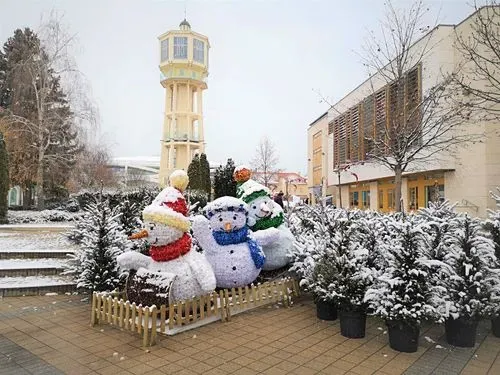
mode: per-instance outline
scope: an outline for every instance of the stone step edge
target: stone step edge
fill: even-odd
[[[0,232],[4,231],[13,232],[11,231],[18,232],[29,231],[44,232],[42,231],[49,232],[65,232],[74,227],[74,224],[41,224],[4,224],[0,226]]]
[[[0,288],[0,297],[9,297],[30,296],[43,295],[47,293],[60,293],[71,292],[76,291],[76,283],[69,283],[67,284],[59,284],[39,286],[40,287],[32,286],[14,287],[4,288]]]
[[[59,259],[64,258],[68,258],[68,255],[74,254],[74,251],[69,250],[67,251],[60,251],[50,252],[46,251],[44,252],[30,251],[26,251],[4,252],[0,251],[0,260],[11,259],[30,259],[53,258],[57,258]]]

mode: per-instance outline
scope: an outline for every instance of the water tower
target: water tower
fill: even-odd
[[[188,166],[195,154],[204,152],[203,101],[203,92],[207,87],[209,49],[210,45],[207,37],[191,30],[190,25],[185,18],[179,25],[179,30],[171,30],[158,37],[160,44],[160,58],[161,84],[165,89],[165,106],[163,130],[161,141],[161,152],[159,180],[161,186],[166,186],[169,174],[176,169],[183,169],[187,171]]]

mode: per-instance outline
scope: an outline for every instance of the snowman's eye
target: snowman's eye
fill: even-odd
[[[223,218],[221,217],[219,217],[219,221],[222,222],[223,220]]]
[[[154,230],[155,226],[154,224],[150,224],[150,230]]]
[[[256,206],[254,204],[253,209],[256,209]]]
[[[237,221],[235,220],[237,220],[237,216],[235,214],[233,217],[233,220]]]

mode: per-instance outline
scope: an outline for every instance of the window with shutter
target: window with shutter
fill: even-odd
[[[161,62],[168,60],[169,54],[169,41],[170,40],[166,39],[162,41],[161,42]]]
[[[334,150],[333,148],[334,160],[334,166],[336,167],[340,165],[339,146],[340,126],[339,122],[339,118],[336,118],[333,123],[333,144]]]
[[[421,112],[419,106],[420,101],[421,103],[421,85],[419,84],[420,80],[420,71],[421,65],[418,65],[409,72],[406,78],[406,91],[407,97],[406,102],[405,119],[408,125],[408,129],[411,130],[417,129],[421,124]],[[421,137],[419,137],[414,141],[420,143],[421,141]]]
[[[359,107],[357,106],[352,108],[350,112],[351,127],[350,138],[350,150],[351,150],[349,159],[353,162],[357,162],[359,159]]]
[[[347,131],[346,116],[344,115],[339,117],[339,145],[338,143],[339,148],[339,164],[341,165],[345,165],[346,163],[347,139]]]
[[[385,140],[386,132],[386,89],[384,89],[375,94],[375,141],[380,142],[376,148],[375,152],[379,153],[384,151],[383,141]]]
[[[374,136],[374,96],[372,95],[364,100],[363,105],[363,129],[364,137],[363,141],[364,145],[363,149],[364,153],[364,160],[369,159],[369,155],[373,152]]]

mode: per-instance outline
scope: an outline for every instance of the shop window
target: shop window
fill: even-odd
[[[427,207],[429,203],[430,202],[443,202],[445,199],[445,195],[444,186],[445,185],[441,184],[440,185],[426,186],[425,189],[426,202],[425,203]]]
[[[418,209],[418,187],[411,187],[409,190],[409,208],[410,210],[414,210]]]
[[[370,207],[370,191],[363,191],[361,192],[362,200],[362,208],[365,209],[369,209]]]
[[[394,189],[390,189],[389,191],[388,189],[387,199],[388,197],[388,209],[395,209],[395,193]]]
[[[359,192],[351,192],[350,195],[350,206],[353,207],[358,207],[359,203]]]

